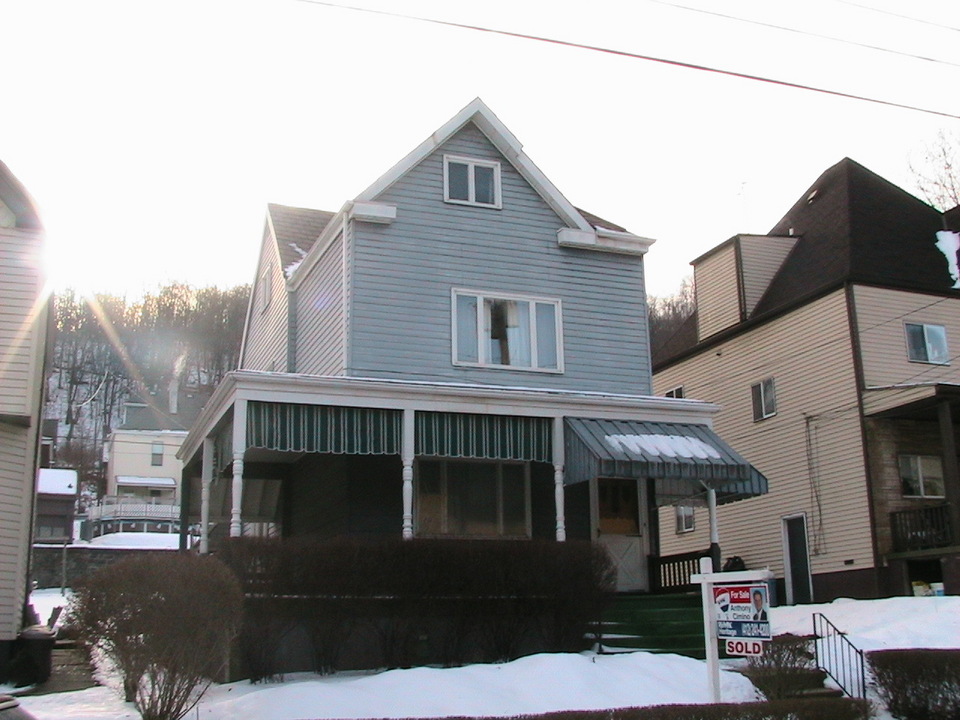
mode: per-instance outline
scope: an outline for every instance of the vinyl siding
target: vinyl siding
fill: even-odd
[[[721,249],[702,259],[695,267],[695,288],[698,313],[698,339],[703,339],[734,325],[740,321],[739,286],[735,244],[731,242]]]
[[[345,366],[344,265],[344,244],[342,234],[338,236],[326,250],[296,292],[296,301],[298,322],[297,333],[296,372],[319,375],[343,375]]]
[[[264,239],[251,293],[250,317],[241,369],[286,371],[287,357],[288,319],[286,282],[279,267],[279,261],[274,238],[268,235]],[[262,305],[262,287],[261,278],[265,269],[269,269],[271,277],[270,290],[270,301],[265,310]],[[270,232],[266,229],[265,236]]]
[[[796,242],[798,238],[792,237],[783,238],[766,236],[741,235],[738,239],[740,244],[741,264],[741,274],[746,315],[750,316],[760,299]]]
[[[377,200],[397,205],[397,219],[390,225],[354,222],[354,239],[348,255],[353,267],[350,291],[349,375],[647,394],[650,390],[647,321],[641,258],[558,247],[557,232],[563,225],[555,213],[473,125],[468,125],[381,195]],[[452,362],[451,290],[457,288],[506,295],[522,294],[557,299],[562,303],[564,374],[495,369],[455,367]],[[503,210],[443,203],[443,153],[500,161]]]
[[[40,237],[35,233],[13,229],[0,228],[0,265],[3,269],[0,279],[0,373],[0,414],[31,416],[36,412],[37,398],[40,391],[39,380],[47,317],[46,306],[34,308],[42,288],[39,268]],[[30,318],[35,311],[36,317]]]
[[[838,291],[657,373],[654,384],[658,392],[683,384],[689,397],[717,403],[722,407],[713,425],[718,433],[769,479],[770,494],[720,507],[719,512],[720,542],[724,556],[741,555],[750,569],[768,566],[781,578],[783,574],[782,517],[806,513],[813,574],[865,569],[873,566],[869,505],[860,429],[856,379],[844,292]],[[665,555],[708,547],[709,541],[706,511],[698,510],[696,532],[679,536],[675,534],[673,508],[661,509],[661,552]],[[753,421],[750,386],[770,376],[776,380],[777,415],[757,422]]]
[[[20,626],[20,612],[25,590],[29,541],[29,530],[32,513],[34,452],[36,429],[14,427],[0,423],[0,641],[15,639]]]
[[[854,286],[854,296],[866,388],[908,383],[939,382],[960,383],[960,297],[948,297],[864,286]],[[941,325],[945,328],[950,359],[948,366],[910,361],[908,357],[905,322]]]

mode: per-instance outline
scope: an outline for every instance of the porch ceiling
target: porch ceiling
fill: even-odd
[[[589,480],[595,477],[652,478],[656,481],[657,504],[663,505],[694,498],[709,489],[716,490],[718,503],[730,502],[766,493],[768,489],[767,479],[705,425],[574,418],[567,418],[565,435],[566,449],[566,484],[572,484]]]

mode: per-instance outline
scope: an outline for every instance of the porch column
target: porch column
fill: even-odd
[[[214,458],[214,442],[213,438],[208,437],[203,439],[202,452],[201,500],[200,537],[200,544],[199,549],[201,554],[209,554],[209,529],[210,507],[210,490],[213,476]]]
[[[233,473],[231,491],[231,510],[230,537],[240,537],[242,533],[242,507],[243,485],[244,454],[246,446],[246,421],[247,401],[243,399],[237,399],[234,406],[232,449]]]
[[[406,407],[403,412],[402,469],[402,499],[403,505],[402,528],[402,539],[407,540],[413,538],[413,465],[415,454],[415,410]]]
[[[957,453],[952,416],[952,409],[949,400],[942,400],[938,406],[938,415],[941,440],[943,469],[944,473],[945,497],[949,504],[949,514],[951,521],[951,544],[960,544],[960,467],[958,467]]]
[[[721,553],[719,541],[719,530],[717,514],[716,490],[707,487],[707,498],[710,536],[710,552],[713,568],[713,572],[721,572]]]
[[[562,542],[566,541],[565,517],[564,470],[565,455],[564,450],[564,430],[563,417],[555,417],[553,424],[553,449],[554,481],[555,485],[554,490],[556,517],[556,542]]]

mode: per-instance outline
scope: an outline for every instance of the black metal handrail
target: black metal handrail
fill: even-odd
[[[821,613],[813,613],[813,622],[814,642],[817,667],[826,672],[848,696],[859,699],[866,699],[866,677],[864,653],[853,645],[842,632]]]
[[[908,510],[903,510],[891,513],[890,517],[894,552],[914,551],[948,546],[952,544],[954,535],[950,515],[950,505],[942,504]]]

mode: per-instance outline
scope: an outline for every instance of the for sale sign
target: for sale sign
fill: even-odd
[[[726,653],[729,655],[754,656],[759,656],[763,654],[763,642],[754,640],[734,640],[728,639],[725,641],[726,647]]]
[[[768,598],[766,585],[717,585],[712,588],[717,621],[717,638],[737,640],[769,641],[771,637],[770,624],[768,618]],[[756,653],[737,652],[736,654],[754,654]]]

